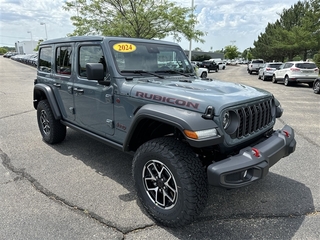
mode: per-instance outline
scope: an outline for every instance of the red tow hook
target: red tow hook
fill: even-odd
[[[289,132],[285,130],[283,130],[283,132],[286,137],[290,137]]]
[[[254,156],[259,157],[260,157],[260,153],[258,149],[254,148],[252,148],[252,152]]]

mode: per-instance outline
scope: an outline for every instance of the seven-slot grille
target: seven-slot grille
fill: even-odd
[[[261,102],[256,104],[240,108],[234,111],[238,114],[240,121],[239,127],[236,131],[236,138],[240,138],[247,135],[252,133],[266,126],[272,121],[271,108],[271,102],[269,101],[264,101],[266,102]]]

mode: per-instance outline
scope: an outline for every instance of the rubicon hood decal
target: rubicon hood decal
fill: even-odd
[[[250,101],[250,99],[255,100],[271,96],[271,94],[263,90],[239,84],[215,80],[211,81],[197,80],[190,82],[168,81],[164,81],[161,83],[157,82],[157,84],[150,82],[140,82],[134,85],[131,92],[131,97],[139,98],[154,102],[159,102],[192,110],[203,112],[208,105],[211,105],[218,111],[227,106]]]
[[[198,109],[199,105],[200,104],[195,102],[189,101],[184,100],[186,99],[182,99],[171,97],[161,96],[161,95],[144,92],[138,91],[135,94],[135,96],[147,99],[156,101],[161,102],[167,103],[180,106],[184,106],[189,108]]]

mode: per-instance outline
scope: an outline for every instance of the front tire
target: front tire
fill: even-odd
[[[37,116],[38,126],[44,141],[50,144],[53,144],[61,142],[65,139],[66,133],[66,126],[65,126],[59,122],[61,121],[55,119],[52,111],[48,101],[47,100],[44,100],[40,101],[37,107]]]
[[[277,83],[277,81],[275,75],[273,75],[272,79],[272,83]]]
[[[150,215],[158,222],[165,226],[172,227],[179,227],[192,223],[204,208],[206,204],[208,195],[206,173],[200,161],[195,155],[193,151],[185,144],[173,138],[158,138],[145,143],[138,148],[133,160],[133,177],[137,194],[140,201]]]

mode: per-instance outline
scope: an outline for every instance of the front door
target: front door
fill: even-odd
[[[102,63],[105,68],[105,72],[107,72],[103,50],[99,42],[96,44],[92,43],[80,43],[76,46],[77,72],[77,77],[74,82],[73,89],[75,118],[76,124],[83,128],[102,136],[114,134],[113,117],[113,90],[112,86],[99,85],[98,81],[88,80],[86,76],[86,63]]]

